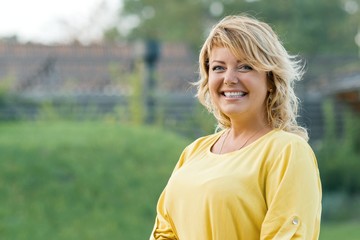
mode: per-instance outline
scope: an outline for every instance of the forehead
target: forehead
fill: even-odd
[[[218,46],[213,48],[209,54],[209,62],[215,61],[232,62],[230,61],[237,62],[242,62],[246,61],[245,57],[243,57],[240,53],[232,51],[232,50],[226,47],[220,46]]]

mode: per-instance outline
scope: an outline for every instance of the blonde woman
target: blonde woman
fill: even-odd
[[[156,222],[150,239],[210,240],[301,239],[318,239],[320,226],[321,206],[321,186],[316,159],[312,150],[307,142],[308,138],[307,131],[296,123],[298,101],[293,90],[293,82],[301,78],[302,68],[299,62],[285,50],[278,38],[269,25],[250,16],[227,16],[213,27],[201,50],[199,58],[200,70],[200,79],[197,83],[199,100],[217,118],[219,131],[211,135],[200,138],[185,148],[167,184],[158,201]]]

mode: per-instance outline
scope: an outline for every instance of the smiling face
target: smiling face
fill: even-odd
[[[210,96],[213,103],[222,113],[229,117],[231,121],[235,121],[240,118],[250,121],[256,118],[266,119],[265,114],[265,101],[269,87],[267,81],[266,72],[253,69],[249,64],[239,61],[229,49],[224,47],[215,47],[211,52],[209,59],[209,77],[208,81]]]

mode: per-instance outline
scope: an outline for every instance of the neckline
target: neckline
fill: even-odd
[[[207,153],[210,155],[218,157],[221,156],[225,156],[240,152],[241,152],[255,145],[262,140],[276,131],[278,131],[278,129],[273,129],[268,132],[257,139],[253,142],[246,146],[240,149],[234,151],[221,154],[215,153],[214,154],[211,150],[213,146],[221,137],[227,130],[226,129],[221,131],[214,137],[214,138],[210,145],[207,148]]]

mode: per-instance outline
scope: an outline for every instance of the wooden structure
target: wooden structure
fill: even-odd
[[[108,45],[94,45],[84,46],[76,44],[70,45],[48,46],[33,44],[4,43],[0,41],[0,82],[7,78],[12,79],[11,90],[19,95],[38,102],[50,100],[63,109],[69,102],[81,106],[79,116],[84,117],[89,116],[89,112],[94,111],[94,105],[99,114],[107,114],[119,106],[123,109],[124,115],[128,115],[128,96],[133,93],[132,85],[128,82],[134,79],[132,75],[143,80],[146,78],[145,74],[137,69],[137,64],[142,58],[139,54],[139,45],[135,43],[127,43]],[[198,101],[193,97],[195,90],[190,83],[198,80],[197,67],[197,54],[183,44],[173,44],[167,43],[161,45],[159,61],[156,66],[156,86],[159,106],[161,105],[165,123],[173,128],[179,129],[178,123],[190,122],[194,117]],[[325,76],[314,73],[301,82],[297,93],[301,100],[300,117],[299,121],[310,130],[311,139],[316,140],[321,139],[323,135],[323,128],[322,99],[327,96],[335,97],[340,102],[348,104],[355,110],[360,112],[360,72],[354,73],[349,76],[332,78],[333,73],[329,71],[322,71],[328,74]],[[339,63],[352,60],[333,58],[328,59],[319,59],[320,63],[312,62],[311,66],[325,66],[331,69]],[[0,109],[0,118],[16,119],[16,111],[7,109]],[[23,114],[32,115],[37,114],[31,106],[15,106]]]
[[[356,73],[338,80],[332,86],[329,92],[331,95],[335,96],[336,99],[343,102],[348,105],[356,112],[360,113],[360,73]],[[360,71],[360,67],[359,65],[359,69]]]
[[[45,95],[82,95],[86,94],[109,95],[127,95],[130,91],[127,76],[134,73],[135,64],[142,59],[138,56],[137,44],[128,43],[108,45],[93,45],[85,46],[76,44],[70,45],[49,46],[34,44],[26,44],[8,43],[0,42],[0,81],[9,76],[14,79],[11,87],[14,91],[33,96],[33,97]],[[161,55],[158,63],[156,76],[158,81],[157,86],[161,92],[177,92],[186,90],[191,82],[196,81],[197,77],[196,72],[196,60],[189,49],[183,44],[163,44],[161,47]]]

